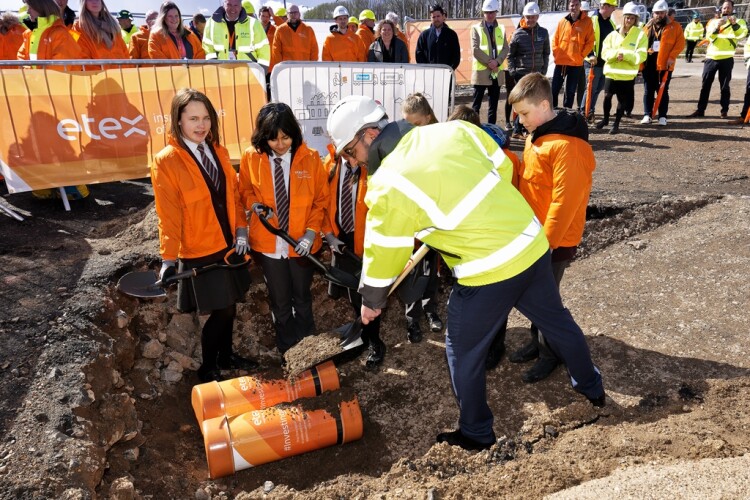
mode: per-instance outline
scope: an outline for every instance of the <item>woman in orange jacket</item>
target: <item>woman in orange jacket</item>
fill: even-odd
[[[264,228],[256,217],[252,217],[250,228],[250,244],[263,272],[270,299],[278,349],[282,354],[306,336],[314,334],[315,326],[313,317],[311,288],[314,269],[311,262],[303,257],[318,251],[321,245],[320,234],[328,194],[326,178],[319,155],[304,143],[300,127],[291,109],[284,103],[270,103],[263,106],[258,115],[252,138],[252,146],[244,152],[240,166],[240,192],[245,208],[250,209],[257,203],[272,207],[274,216],[270,222],[285,231],[298,242],[296,246],[290,245]]]
[[[74,23],[73,28],[78,37],[77,42],[83,53],[83,59],[130,59],[129,51],[123,39],[120,26],[110,13],[103,0],[81,0],[81,6],[79,20]],[[118,68],[123,67],[118,65],[99,65],[97,66],[88,66],[84,68],[89,70]]]
[[[220,144],[217,112],[206,96],[195,89],[181,89],[171,102],[169,144],[155,156],[150,169],[159,224],[160,252],[162,259],[160,279],[164,280],[175,273],[223,262],[232,247],[240,256],[248,251],[246,217],[238,193],[236,175],[230,162],[228,151]],[[232,334],[237,302],[242,300],[251,283],[247,266],[233,269],[220,268],[180,281],[177,292],[177,308],[182,312],[196,311],[200,314],[211,314],[203,327],[201,339],[203,361],[197,373],[202,383],[222,379],[220,370],[229,369],[253,370],[259,366],[256,362],[239,356],[232,351]]]
[[[154,59],[205,59],[205,52],[200,41],[196,35],[184,27],[180,10],[174,2],[168,1],[161,5],[159,15],[149,36],[148,49],[149,58]]]

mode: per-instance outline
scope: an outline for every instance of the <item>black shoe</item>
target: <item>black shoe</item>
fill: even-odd
[[[427,312],[426,316],[430,330],[433,332],[438,332],[442,331],[444,326],[442,321],[440,317],[435,313],[431,313]]]
[[[726,112],[721,112],[720,117],[722,119],[728,119],[728,113]]]
[[[703,117],[705,116],[703,111],[702,111],[697,110],[692,113],[688,115],[687,114],[687,118],[694,118]]]
[[[606,393],[603,393],[600,397],[596,398],[587,398],[593,406],[597,408],[601,408],[605,407],[606,401]]]
[[[386,346],[382,341],[378,339],[370,342],[369,354],[366,360],[365,367],[366,369],[370,370],[374,369],[378,366],[383,362],[386,350]]]
[[[619,133],[619,125],[615,124],[610,130],[608,133],[611,135],[614,135]]]
[[[605,119],[603,119],[596,123],[595,127],[597,128],[595,129],[602,129],[606,126],[608,125],[609,121]]]
[[[419,343],[423,338],[423,333],[420,326],[418,321],[413,321],[408,323],[407,328],[407,338],[410,343]]]
[[[233,353],[227,358],[219,358],[218,365],[219,369],[226,370],[240,370],[251,371],[256,370],[261,366],[256,361],[242,357]]]
[[[522,375],[522,380],[526,383],[534,383],[542,380],[550,376],[557,366],[558,366],[559,362],[555,357],[541,357],[540,358],[534,365],[534,366]]]
[[[211,368],[207,369],[202,366],[197,370],[198,377],[201,383],[205,383],[214,381],[218,382],[224,380],[220,372],[217,368]]]
[[[496,439],[493,432],[493,438],[491,442],[485,443],[480,442],[465,436],[461,432],[459,428],[458,430],[438,434],[436,439],[437,443],[447,443],[452,446],[459,446],[465,450],[474,451],[489,449],[496,441]]]
[[[491,346],[488,352],[487,357],[485,363],[485,367],[487,371],[492,370],[498,366],[505,352],[505,347],[504,343],[497,346]]]
[[[531,360],[536,359],[539,355],[538,343],[534,341],[530,341],[529,343],[514,352],[510,354],[508,358],[510,362],[515,363],[520,363],[527,362]]]

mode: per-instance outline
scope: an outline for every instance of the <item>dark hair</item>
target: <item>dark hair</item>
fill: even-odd
[[[272,16],[272,12],[269,6],[264,6],[260,8],[258,13],[259,15],[265,12],[268,12],[270,16],[271,14]]]
[[[303,139],[301,128],[290,107],[284,103],[267,103],[260,110],[257,117],[256,122],[251,141],[256,150],[270,156],[274,153],[268,144],[268,140],[273,140],[277,138],[280,130],[292,139],[291,153],[294,154],[302,143]]]
[[[189,88],[185,88],[178,91],[172,100],[170,114],[170,134],[183,148],[187,149],[182,137],[181,131],[179,125],[180,118],[186,106],[191,102],[198,102],[202,103],[206,106],[211,122],[211,127],[206,140],[213,144],[219,144],[220,138],[218,124],[218,115],[213,105],[206,95],[197,90]]]
[[[436,11],[438,11],[442,13],[444,15],[446,14],[441,4],[434,4],[429,7],[429,13],[431,14]]]
[[[473,124],[481,128],[481,123],[479,115],[474,109],[466,105],[457,106],[448,118],[448,121],[452,121],[457,120],[465,121]]]
[[[162,31],[165,36],[169,34],[169,30],[166,21],[166,16],[171,9],[176,9],[180,20],[178,27],[178,34],[181,38],[187,36],[189,32],[182,23],[182,15],[178,6],[173,1],[167,1],[162,3],[159,10],[159,15],[155,21],[155,31]]]
[[[197,13],[193,15],[192,20],[194,24],[201,23],[206,23],[207,21],[205,16],[201,13]]]
[[[58,17],[62,17],[61,9],[57,3],[53,0],[26,0],[26,4],[35,11],[39,15],[37,16],[45,18],[53,15]]]

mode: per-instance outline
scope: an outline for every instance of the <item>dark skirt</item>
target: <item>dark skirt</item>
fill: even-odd
[[[177,309],[181,312],[192,312],[197,310],[199,314],[207,314],[214,310],[224,309],[238,302],[242,302],[250,286],[251,282],[248,265],[234,269],[218,268],[178,282],[177,299]],[[201,267],[216,263],[223,263],[223,259],[228,249],[205,257],[190,259],[180,259],[178,266],[178,272]],[[234,255],[235,260],[241,258]],[[234,264],[237,260],[233,261],[229,262]]]

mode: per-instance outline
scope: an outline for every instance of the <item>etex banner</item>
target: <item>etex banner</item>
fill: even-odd
[[[221,141],[229,150],[231,157],[238,160],[250,143],[255,117],[266,100],[265,85],[259,82],[260,67],[234,63],[111,69],[94,73],[66,73],[40,68],[0,69],[0,115],[5,117],[0,133],[0,166],[10,193],[72,185],[99,183],[147,177],[152,157],[166,146],[170,123],[171,99],[180,88],[194,88],[206,94],[219,114]]]
[[[452,69],[443,65],[375,63],[295,62],[284,62],[274,66],[271,76],[272,100],[289,104],[301,126],[304,138],[308,145],[325,156],[329,141],[326,125],[328,115],[335,104],[343,98],[352,95],[362,95],[371,97],[383,105],[390,119],[402,119],[401,107],[405,98],[416,91],[422,93],[430,103],[438,120],[446,121],[451,107]]]

